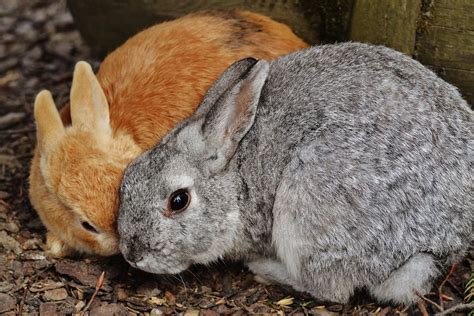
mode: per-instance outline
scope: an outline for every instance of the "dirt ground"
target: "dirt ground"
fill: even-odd
[[[65,104],[68,99],[72,70],[76,61],[85,59],[97,67],[100,61],[92,56],[77,31],[63,1],[43,0],[0,0],[0,265],[0,314],[48,315],[84,313],[91,315],[158,315],[163,314],[206,315],[264,313],[330,315],[344,314],[381,315],[422,315],[420,307],[405,308],[401,306],[376,305],[365,293],[359,293],[349,305],[342,305],[315,301],[308,296],[278,285],[266,286],[254,281],[254,277],[239,263],[220,262],[208,267],[199,266],[177,276],[157,277],[132,269],[120,257],[104,258],[71,258],[59,260],[48,258],[43,250],[45,230],[29,203],[27,193],[27,178],[35,137],[32,109],[35,94],[45,88],[51,90],[58,105]],[[447,280],[443,288],[445,309],[463,302],[465,284],[472,274],[474,262],[473,249]],[[427,298],[439,304],[438,286],[443,282],[442,278]],[[424,305],[430,314],[439,311],[435,305],[427,301]],[[106,275],[101,282],[102,271]]]

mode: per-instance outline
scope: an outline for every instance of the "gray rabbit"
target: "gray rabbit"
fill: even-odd
[[[365,288],[379,301],[410,304],[417,300],[416,292],[427,293],[435,279],[464,254],[472,238],[473,216],[473,153],[472,112],[457,90],[417,62],[388,48],[355,43],[314,47],[294,53],[270,63],[249,58],[233,64],[212,86],[194,115],[177,126],[154,148],[141,156],[128,167],[123,178],[118,223],[121,251],[130,264],[148,272],[163,274],[179,273],[195,263],[205,264],[224,258],[243,259],[252,271],[266,279],[290,285],[319,299],[345,303],[356,290]]]

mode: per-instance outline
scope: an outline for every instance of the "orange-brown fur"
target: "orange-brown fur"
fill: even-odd
[[[51,132],[53,139],[55,126],[41,114],[37,117],[38,129],[38,143],[32,163],[30,177],[30,196],[32,203],[48,230],[48,244],[54,256],[64,256],[75,250],[104,255],[109,255],[117,252],[115,225],[120,179],[127,164],[142,152],[156,144],[177,122],[189,116],[197,106],[211,83],[234,61],[250,56],[263,59],[271,59],[308,46],[294,35],[288,27],[263,16],[248,12],[236,11],[232,12],[206,12],[193,14],[179,19],[154,26],[134,36],[108,56],[103,62],[97,74],[97,78],[104,92],[110,116],[110,135],[103,131],[98,131],[94,124],[81,128],[78,118],[84,116],[84,124],[95,119],[89,112],[101,107],[82,106],[83,101],[64,108],[60,115],[65,125],[73,125],[66,128],[60,139],[49,144],[41,141]],[[98,101],[87,94],[89,81],[76,79],[76,74],[73,84],[80,98]],[[86,220],[95,226],[107,240],[102,240],[95,234],[87,231],[81,227],[80,220]],[[38,108],[43,109],[49,101],[38,95]]]

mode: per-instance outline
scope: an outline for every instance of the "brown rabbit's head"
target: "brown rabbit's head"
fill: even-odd
[[[73,249],[86,253],[93,253],[107,256],[118,252],[118,237],[116,231],[116,213],[118,202],[118,190],[123,171],[128,163],[142,151],[128,134],[117,134],[112,130],[109,119],[109,109],[106,97],[89,64],[80,61],[75,68],[70,98],[71,126],[64,126],[50,93],[46,90],[39,93],[35,101],[34,114],[37,125],[37,147],[33,160],[30,177],[30,197],[33,205],[48,229],[48,244],[50,253],[54,256],[65,256]]]

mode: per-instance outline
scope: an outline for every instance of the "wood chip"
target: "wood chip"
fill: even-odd
[[[33,284],[29,287],[29,291],[34,293],[38,292],[42,292],[59,288],[64,287],[64,284],[61,282],[56,282],[52,280],[42,280]]]
[[[57,288],[59,289],[55,289],[46,291],[45,292],[43,295],[43,299],[47,301],[60,301],[65,300],[68,296],[66,289],[62,288]]]

